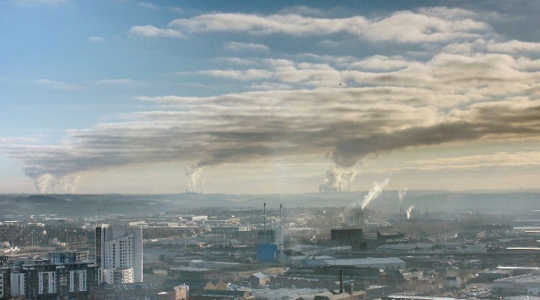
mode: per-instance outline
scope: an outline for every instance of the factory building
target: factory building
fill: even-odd
[[[143,282],[143,252],[142,227],[111,226],[107,224],[103,224],[96,227],[96,262],[100,268],[99,273],[99,282],[110,284],[123,284],[128,283]]]
[[[365,241],[363,230],[360,228],[336,228],[331,230],[331,240],[340,244],[349,245],[356,249],[361,249],[366,248],[367,244],[366,239]]]
[[[284,246],[284,232],[283,225],[281,224],[283,217],[283,207],[284,206],[280,205],[280,214],[278,227],[277,225],[275,229],[267,229],[266,220],[266,202],[264,205],[264,225],[263,230],[258,231],[257,233],[256,256],[256,260],[260,262],[275,262],[281,259],[282,254]]]
[[[276,235],[274,230],[264,230],[258,232],[256,250],[256,257],[257,261],[262,262],[272,262],[277,261],[278,257],[278,252],[279,250],[277,244],[275,243]]]
[[[369,257],[365,258],[343,258],[321,257],[320,259],[307,257],[303,263],[305,267],[327,267],[350,268],[365,268],[378,269],[391,270],[393,271],[405,268],[407,264],[401,259],[396,257],[376,258]]]

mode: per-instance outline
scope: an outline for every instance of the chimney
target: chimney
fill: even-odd
[[[345,287],[345,291],[350,294],[352,295],[354,290],[354,283],[350,282],[352,283],[348,283]]]
[[[344,272],[343,270],[339,270],[339,287],[340,285],[339,292],[340,294],[343,293],[344,289],[344,279],[343,281]]]

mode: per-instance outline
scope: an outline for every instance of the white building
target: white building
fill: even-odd
[[[25,274],[23,273],[12,272],[10,275],[10,288],[11,296],[25,296]]]
[[[142,227],[111,226],[107,224],[103,224],[96,227],[96,262],[100,268],[99,275],[99,282],[112,284],[119,283],[124,283],[143,282],[143,252]]]
[[[38,275],[38,294],[42,295],[47,294],[55,294],[57,293],[56,272],[52,271],[47,271],[49,272],[39,272]]]
[[[82,269],[84,270],[73,270],[69,271],[69,292],[84,292],[88,291],[87,282],[87,270]]]

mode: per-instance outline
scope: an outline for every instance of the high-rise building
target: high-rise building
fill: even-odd
[[[89,288],[96,286],[96,274],[97,266],[92,263],[86,262],[62,264],[52,264],[47,260],[33,260],[29,261],[19,260],[3,266],[0,269],[0,299],[11,299],[15,297],[19,297],[27,299],[86,299]]]
[[[101,224],[96,227],[96,262],[100,268],[99,277],[99,282],[111,284],[126,283],[143,282],[143,252],[142,227],[114,226],[106,224]]]

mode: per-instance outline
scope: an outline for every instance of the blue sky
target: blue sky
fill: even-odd
[[[266,1],[4,0],[0,2],[0,19],[4,47],[0,47],[0,143],[0,192],[105,192],[162,193],[189,191],[254,193],[365,189],[375,181],[391,178],[390,188],[446,189],[461,190],[486,189],[534,189],[540,158],[536,119],[540,47],[537,16],[540,6],[528,1],[499,2],[489,1]]]

